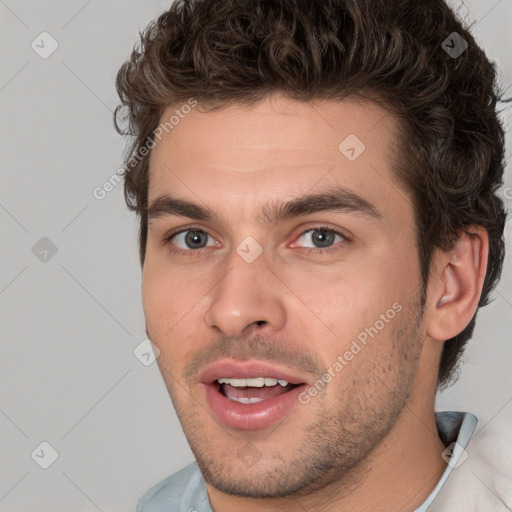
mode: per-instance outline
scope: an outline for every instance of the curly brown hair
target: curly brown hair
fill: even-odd
[[[503,236],[506,212],[497,192],[502,183],[504,167],[504,131],[495,108],[503,96],[496,79],[496,69],[463,24],[442,0],[176,0],[171,7],[141,33],[141,43],[119,70],[116,84],[121,103],[113,114],[117,131],[132,138],[125,156],[125,196],[128,207],[140,215],[140,261],[144,264],[147,230],[149,159],[159,121],[166,107],[194,102],[213,109],[232,103],[251,104],[275,92],[280,92],[291,98],[306,101],[318,98],[335,100],[356,96],[378,102],[400,121],[401,134],[397,141],[394,173],[413,199],[422,282],[422,307],[424,302],[434,249],[449,250],[457,238],[471,226],[481,226],[487,231],[489,239],[489,259],[479,307],[489,304],[489,296],[500,278],[505,252]],[[444,387],[453,381],[464,346],[473,333],[476,315],[461,333],[444,343],[438,378],[439,386]],[[459,55],[447,51],[458,43]]]

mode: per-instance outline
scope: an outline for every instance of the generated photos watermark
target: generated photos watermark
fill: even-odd
[[[157,128],[153,131],[153,135],[147,138],[146,141],[130,159],[127,166],[117,170],[100,186],[95,187],[92,192],[94,198],[98,200],[102,200],[123,181],[123,178],[130,168],[137,166],[144,158],[148,156],[151,150],[156,146],[157,142],[161,142],[164,134],[169,134],[180,122],[188,114],[189,114],[198,103],[194,98],[190,98],[186,103],[182,104],[180,108],[175,109],[174,114],[171,115],[168,120],[159,124]]]
[[[371,326],[366,328],[357,335],[356,339],[352,340],[349,348],[342,354],[337,357],[337,359],[315,383],[299,394],[298,399],[301,404],[306,405],[338,374],[349,364],[349,362],[367,346],[369,341],[377,336],[396,315],[401,312],[403,308],[401,304],[395,302],[385,313],[380,315],[379,319]]]

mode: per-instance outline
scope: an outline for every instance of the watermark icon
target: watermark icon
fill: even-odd
[[[159,357],[160,353],[159,348],[155,345],[147,338],[146,338],[134,349],[133,353],[136,358],[145,366],[149,366]]]
[[[465,39],[456,32],[452,32],[442,43],[441,46],[448,55],[454,59],[458,58],[468,48],[468,44]]]
[[[236,250],[237,254],[249,264],[255,261],[262,253],[263,249],[259,243],[252,237],[248,236],[237,246]]]
[[[31,453],[31,458],[43,469],[48,469],[57,459],[59,455],[52,445],[46,441],[42,441]]]
[[[152,135],[147,138],[145,142],[129,160],[126,168],[120,168],[114,173],[100,186],[95,187],[92,192],[94,198],[98,200],[102,200],[106,197],[108,193],[115,189],[118,184],[122,182],[123,176],[128,172],[129,168],[133,168],[143,160],[157,144],[156,140],[161,141],[165,132],[167,134],[179,124],[180,120],[184,119],[198,103],[194,98],[189,98],[187,103],[181,105],[180,109],[175,109],[174,114],[171,115],[167,121],[160,123],[158,127],[154,130]]]
[[[32,248],[32,252],[42,263],[46,263],[52,259],[58,251],[57,247],[48,237],[42,237]]]
[[[449,466],[455,469],[459,467],[466,461],[468,457],[468,453],[461,445],[456,442],[452,442],[441,454],[442,458],[447,462]]]
[[[350,161],[354,161],[365,151],[366,147],[364,143],[354,134],[350,134],[339,144],[338,148],[341,153]]]
[[[43,31],[33,40],[31,44],[31,48],[43,59],[47,59],[58,49],[59,45],[57,41],[47,32]]]
[[[261,459],[262,455],[259,449],[255,445],[251,443],[247,443],[246,445],[239,450],[237,454],[237,458],[248,468],[249,468],[257,464],[257,462]]]
[[[340,372],[347,366],[352,359],[366,347],[370,337],[372,339],[380,333],[385,327],[403,308],[401,304],[395,302],[385,313],[380,315],[379,319],[371,326],[366,328],[357,335],[356,339],[352,340],[349,348],[343,354],[338,356],[337,359],[317,381],[298,396],[298,400],[301,404],[305,405],[309,403],[312,397],[317,396],[320,391]]]

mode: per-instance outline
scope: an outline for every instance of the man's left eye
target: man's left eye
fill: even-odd
[[[346,240],[346,237],[341,233],[330,228],[315,228],[313,229],[309,229],[305,231],[297,238],[297,242],[299,242],[302,247],[311,248],[329,248],[334,244]]]

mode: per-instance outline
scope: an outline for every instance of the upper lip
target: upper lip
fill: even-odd
[[[300,384],[307,383],[307,379],[299,372],[255,360],[249,360],[239,361],[231,359],[225,359],[206,366],[199,374],[199,379],[201,383],[210,384],[219,378],[235,378],[242,379],[258,377],[266,377],[284,380],[291,384]]]

